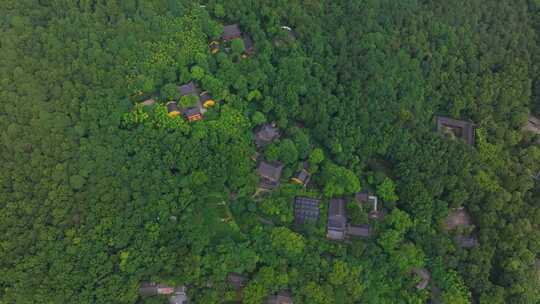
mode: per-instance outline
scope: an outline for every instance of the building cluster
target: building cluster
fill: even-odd
[[[344,240],[350,237],[369,237],[372,233],[371,228],[368,224],[360,225],[351,224],[347,214],[347,204],[350,203],[362,204],[367,203],[362,199],[365,197],[373,203],[373,209],[370,213],[370,219],[378,219],[382,217],[382,213],[377,208],[377,197],[363,193],[356,193],[354,202],[349,202],[344,198],[334,198],[329,201],[328,209],[327,228],[327,238],[333,240]],[[305,223],[318,221],[320,217],[320,199],[299,196],[295,198],[294,205],[294,213],[295,223],[300,225]]]
[[[257,173],[259,177],[259,184],[257,193],[270,191],[279,186],[281,176],[284,165],[280,162],[276,161],[271,162],[259,157],[260,153],[257,153],[258,157],[253,158],[258,162]],[[278,129],[274,123],[271,124],[265,124],[259,127],[255,131],[255,141],[256,147],[260,150],[281,136]]]
[[[178,86],[177,90],[179,94],[179,99],[167,102],[166,106],[168,115],[171,117],[176,117],[182,115],[186,120],[191,122],[203,119],[203,114],[211,107],[213,107],[216,103],[211,95],[206,91],[201,91],[194,82],[189,82],[189,83]],[[192,98],[194,101],[194,105],[183,108],[179,105],[182,98]],[[157,103],[153,97],[140,103],[144,106],[152,106]]]
[[[194,106],[188,107],[184,109],[180,109],[176,101],[172,101],[167,104],[168,111],[169,115],[173,117],[181,114],[189,121],[195,121],[203,119],[203,115],[207,110],[207,109],[215,105],[215,102],[210,94],[206,91],[201,92],[194,82],[189,82],[189,83],[176,87],[179,93],[180,99],[185,98],[193,98],[197,100]]]
[[[259,175],[260,180],[257,193],[270,191],[276,188],[279,184],[284,165],[280,162],[276,161],[270,162],[260,158],[260,154],[259,153],[252,159],[258,162],[257,174]],[[280,138],[280,133],[275,123],[269,123],[259,126],[255,131],[255,145],[260,150],[274,141]],[[311,178],[311,174],[309,172],[309,165],[307,161],[305,161],[301,170],[295,173],[291,179],[292,182],[306,187]]]
[[[243,57],[249,56],[253,54],[255,50],[253,41],[249,33],[243,33],[240,28],[239,24],[232,24],[230,25],[225,25],[223,29],[223,33],[221,36],[219,41],[215,40],[211,41],[209,45],[211,53],[215,54],[219,52],[222,44],[226,45],[235,39],[242,39],[244,46],[244,50]],[[230,48],[229,47],[225,47],[224,50],[229,52]]]

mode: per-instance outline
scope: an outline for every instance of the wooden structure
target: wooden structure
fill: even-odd
[[[210,41],[209,48],[211,53],[214,54],[218,53],[220,49],[220,45],[218,41],[212,41],[211,43]]]
[[[306,187],[310,180],[311,175],[310,174],[306,169],[302,169],[302,170],[296,173],[291,179],[292,182],[303,186]]]
[[[260,177],[259,189],[264,190],[271,190],[275,188],[279,185],[279,182],[284,165],[279,162],[271,162],[261,161],[258,167],[257,172]]]
[[[320,211],[319,206],[320,201],[319,199],[304,197],[296,197],[294,204],[294,212],[295,222],[298,224],[303,224],[307,222],[311,222],[319,220]]]
[[[267,145],[273,141],[279,138],[280,134],[279,135],[279,130],[276,126],[274,122],[270,124],[265,124],[256,129],[255,139],[255,143],[258,148],[261,148]]]
[[[181,113],[181,112],[176,102],[172,101],[170,102],[168,102],[166,106],[167,106],[168,115],[171,117],[175,117],[180,115]]]
[[[215,102],[210,94],[206,91],[205,91],[200,94],[200,96],[199,101],[203,108],[204,107],[206,109],[215,105]]]
[[[223,41],[230,41],[234,39],[242,37],[241,36],[241,31],[238,25],[239,24],[231,24],[233,25],[228,25],[224,26],[223,31],[222,37],[221,37]]]
[[[428,285],[431,279],[431,275],[429,271],[427,269],[423,268],[414,268],[412,271],[418,276],[419,276],[421,280],[416,286],[417,289],[421,290],[425,289]]]
[[[311,175],[308,170],[309,168],[309,163],[308,161],[304,161],[303,166],[303,168],[292,177],[291,180],[294,183],[296,183],[306,187],[310,180],[311,176]]]
[[[255,51],[254,44],[252,39],[250,35],[246,33],[246,34],[243,35],[242,40],[243,38],[244,48],[244,57],[246,57],[252,55]]]
[[[437,132],[444,134],[452,134],[454,137],[462,139],[468,144],[472,146],[475,144],[475,131],[476,127],[474,123],[450,118],[446,117],[438,116],[436,117],[437,127]]]
[[[346,226],[347,222],[346,211],[346,201],[341,198],[339,199],[331,199],[329,203],[328,219],[327,228],[327,238],[334,240],[343,240],[346,235]]]

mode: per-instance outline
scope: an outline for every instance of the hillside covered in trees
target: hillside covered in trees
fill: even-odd
[[[295,303],[318,304],[387,303],[429,303],[540,304],[540,140],[540,63],[540,0],[277,0],[212,0],[200,2],[184,0],[2,0],[0,6],[0,303],[168,303],[173,297],[140,295],[145,282],[183,287],[191,303],[270,303],[271,298],[284,293]],[[331,239],[334,214],[352,236],[341,240]],[[171,293],[173,289],[163,288],[155,293]]]

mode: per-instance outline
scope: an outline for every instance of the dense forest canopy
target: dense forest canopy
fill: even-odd
[[[285,291],[298,303],[531,303],[540,303],[540,151],[537,134],[522,129],[535,116],[540,117],[540,2],[536,0],[358,0],[336,1],[312,0],[210,0],[205,3],[180,0],[119,1],[7,0],[0,1],[0,257],[0,303],[167,303],[167,297],[140,297],[139,288],[143,281],[185,286],[191,303],[262,303],[270,296]],[[369,237],[335,241],[326,239],[330,200],[338,197],[353,202],[358,192],[377,196],[380,215],[374,216],[369,206],[349,203],[346,210],[351,224],[369,225]],[[180,95],[177,86],[192,82],[214,101],[196,122],[172,115],[166,104],[174,100],[183,111],[196,105],[198,99]],[[435,132],[438,115],[474,123],[475,144],[469,145],[450,132]],[[299,225],[295,221],[295,197],[320,199],[319,219]],[[278,185],[260,194],[260,160],[281,165]],[[256,145],[256,132],[268,124],[279,130],[279,136],[263,146]],[[243,36],[230,41],[220,38],[227,24],[238,24]],[[226,282],[232,272],[247,279],[241,291]],[[307,188],[290,180],[303,170],[311,176]],[[428,271],[427,288],[421,288],[422,269]],[[449,219],[460,213],[458,229]],[[142,104],[153,97],[155,105]]]

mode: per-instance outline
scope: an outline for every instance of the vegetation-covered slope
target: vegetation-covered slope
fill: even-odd
[[[193,303],[219,303],[239,298],[224,279],[229,272],[242,273],[250,279],[243,293],[244,303],[260,303],[269,294],[290,289],[296,303],[423,303],[433,296],[444,303],[537,303],[540,299],[535,262],[540,251],[538,183],[530,176],[539,171],[540,151],[530,135],[521,131],[530,111],[540,115],[538,52],[540,4],[531,0],[374,1],[210,1],[203,6],[191,1],[1,1],[0,82],[0,303],[134,303],[141,300],[138,294],[139,282],[148,280],[187,285]],[[326,201],[333,196],[349,196],[361,189],[378,194],[387,213],[384,220],[373,222],[374,237],[345,243],[325,240]],[[275,121],[283,136],[261,151],[266,159],[284,162],[282,185],[266,198],[253,197],[257,183],[253,129],[262,123]],[[193,80],[221,101],[196,123],[169,117],[164,105],[174,94],[173,87]],[[464,206],[473,218],[479,245],[471,249],[460,248],[442,225],[449,211]],[[256,53],[243,59],[240,46],[212,55],[207,44],[221,34],[223,24],[237,23],[254,38]],[[434,115],[444,115],[475,122],[478,127],[475,148],[434,133]],[[316,225],[294,229],[292,201],[297,194],[323,198],[323,213]],[[287,182],[307,158],[313,178],[307,190]],[[433,276],[429,289],[417,290],[418,278],[411,274],[412,268],[428,268]],[[136,103],[152,95],[161,103],[149,109]],[[167,301],[160,298],[144,298],[145,303]],[[281,27],[292,27],[294,35]]]

